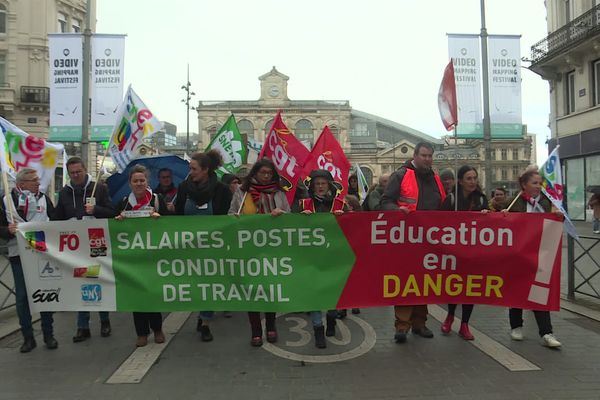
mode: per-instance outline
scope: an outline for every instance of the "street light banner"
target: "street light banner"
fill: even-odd
[[[117,116],[117,110],[123,99],[124,65],[124,55],[125,35],[116,35],[94,34],[91,43],[92,58],[91,67],[91,99],[91,141],[106,141],[110,139]]]
[[[211,310],[288,312],[310,310],[398,305],[454,303],[482,304],[540,310],[559,310],[562,222],[555,214],[529,213],[417,212],[407,214],[397,212],[346,213],[337,217],[329,213],[305,214],[196,217],[178,216],[117,221],[104,219],[23,223],[18,225],[17,239],[32,311],[174,311]]]
[[[458,106],[458,123],[456,127],[456,133],[458,137],[471,138],[479,138],[483,137],[481,82],[481,64],[479,36],[470,34],[448,34],[448,40],[449,56],[453,60],[456,89],[456,95]]]
[[[56,141],[81,141],[82,135],[82,95],[83,91],[82,34],[48,34],[49,43],[50,87],[50,117],[49,140]]]
[[[523,136],[522,127],[521,73],[520,40],[520,36],[512,35],[488,35],[488,51],[489,91],[491,134],[493,138],[518,138]]]

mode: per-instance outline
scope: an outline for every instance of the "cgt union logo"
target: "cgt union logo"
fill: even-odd
[[[88,228],[88,234],[90,246],[90,256],[93,257],[106,256],[107,254],[106,240],[103,228]]]
[[[89,303],[99,303],[102,299],[102,290],[101,285],[97,284],[87,284],[81,286],[81,295],[82,301]]]
[[[37,289],[32,295],[33,303],[45,303],[56,302],[56,303],[60,302],[59,297],[60,292],[60,288],[58,289]]]

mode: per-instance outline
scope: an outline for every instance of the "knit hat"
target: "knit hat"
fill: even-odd
[[[444,169],[440,174],[440,179],[442,180],[451,179],[455,179],[454,172],[450,169]]]

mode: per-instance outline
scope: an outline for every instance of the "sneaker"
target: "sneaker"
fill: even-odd
[[[522,331],[522,327],[518,327],[513,329],[512,328],[510,335],[512,340],[518,341],[522,341],[524,338]]]
[[[552,348],[556,348],[561,346],[561,344],[552,333],[551,333],[544,335],[542,338],[546,347]]]
[[[251,346],[255,347],[259,347],[263,345],[263,340],[261,336],[255,336],[251,338]]]
[[[600,234],[600,230],[594,230],[593,233],[596,234]]]
[[[27,353],[34,349],[37,345],[35,339],[32,337],[25,337],[24,342],[20,348],[20,352],[23,353]]]
[[[205,342],[208,342],[213,340],[213,336],[210,330],[209,326],[205,325],[201,325],[200,328],[201,340]]]
[[[44,337],[44,342],[47,348],[51,350],[59,348],[58,347],[58,343],[56,339],[55,339],[53,335],[49,335]]]
[[[407,338],[406,332],[396,332],[394,336],[394,339],[396,343],[402,343],[406,342]]]
[[[273,330],[274,331],[267,331],[267,342],[272,343],[273,343],[277,342],[278,336],[277,331]]]

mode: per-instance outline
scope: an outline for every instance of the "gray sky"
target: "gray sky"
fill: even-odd
[[[257,100],[260,94],[258,77],[276,66],[279,71],[289,76],[288,95],[292,100],[349,100],[353,108],[381,116],[437,137],[446,134],[437,109],[437,93],[448,56],[446,33],[480,33],[480,0],[437,0],[423,1],[389,0],[311,0],[295,1],[273,0],[221,0],[217,1],[153,0],[97,0],[97,33],[127,33],[125,49],[125,86],[130,83],[147,105],[160,119],[176,124],[180,133],[186,131],[186,111],[183,102],[187,63],[190,63],[190,79],[196,100]],[[487,0],[486,5],[486,23],[489,34],[521,34],[521,56],[529,58],[530,46],[547,35],[544,0]],[[537,134],[538,162],[543,162],[547,154],[544,143],[550,132],[548,127],[549,101],[548,84],[529,70],[522,70],[523,123],[527,124],[530,132]],[[190,114],[190,131],[197,132],[195,112]]]

